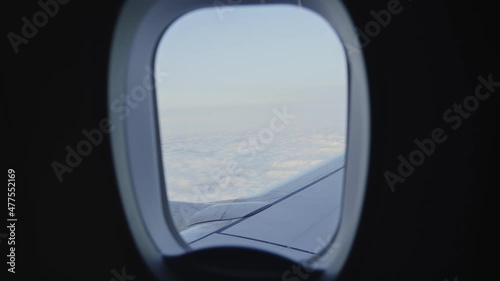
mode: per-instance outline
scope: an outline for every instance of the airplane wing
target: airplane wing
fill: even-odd
[[[231,246],[251,247],[272,252],[289,258],[296,261],[304,261],[311,258],[318,253],[333,236],[339,223],[344,170],[344,153],[287,181],[272,189],[249,197],[212,203],[201,203],[171,202],[172,213],[182,237],[192,248],[197,249],[210,247]]]

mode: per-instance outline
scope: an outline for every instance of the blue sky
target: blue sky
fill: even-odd
[[[346,60],[339,38],[323,18],[306,9],[285,5],[267,6],[237,6],[225,13],[222,21],[214,8],[207,8],[188,13],[176,21],[166,32],[159,45],[155,67],[171,74],[157,88],[160,110],[175,113],[174,109],[221,107],[227,106],[280,105],[292,103],[309,102],[340,104],[346,103]]]

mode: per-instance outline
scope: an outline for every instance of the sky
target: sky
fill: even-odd
[[[163,156],[169,199],[193,202],[194,189],[217,188],[224,190],[209,199],[214,201],[241,197],[270,188],[281,181],[342,152],[345,148],[345,141],[347,98],[347,66],[344,50],[337,35],[324,19],[312,12],[298,7],[285,5],[249,7],[243,5],[233,7],[222,14],[215,8],[200,9],[182,16],[169,27],[159,43],[155,60],[155,72],[169,73],[167,77],[156,83],[158,110],[159,114]],[[223,171],[229,162],[239,164],[238,174],[229,175]]]

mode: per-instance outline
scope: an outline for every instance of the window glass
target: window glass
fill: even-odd
[[[155,81],[163,164],[171,213],[182,236],[190,243],[237,220],[259,212],[277,201],[293,194],[307,185],[307,176],[323,164],[345,154],[347,118],[347,64],[344,50],[339,38],[332,28],[322,17],[303,8],[285,5],[264,5],[250,6],[240,5],[224,10],[215,7],[197,10],[180,17],[166,31],[159,44],[155,60]]]

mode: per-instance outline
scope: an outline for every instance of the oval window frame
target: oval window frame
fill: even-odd
[[[157,47],[166,29],[180,16],[197,9],[214,7],[215,0],[130,0],[124,5],[115,29],[110,60],[108,94],[110,123],[115,127],[111,134],[111,142],[116,173],[120,194],[130,229],[140,253],[152,272],[161,280],[166,280],[170,272],[164,261],[165,256],[173,257],[182,255],[190,250],[178,233],[170,216],[163,172],[157,111],[153,75],[154,63]],[[361,48],[356,55],[346,54],[348,69],[348,116],[345,171],[340,224],[336,234],[321,253],[321,258],[315,259],[314,267],[324,270],[324,277],[330,279],[338,275],[346,260],[352,246],[359,222],[365,191],[369,159],[370,122],[368,83]],[[237,0],[234,5],[281,4],[300,5],[322,16],[338,34],[344,46],[360,46],[354,26],[343,4],[339,1],[319,0],[302,3],[295,1],[251,1]],[[126,110],[120,110],[112,104],[138,88],[147,94],[140,102],[140,106]]]

